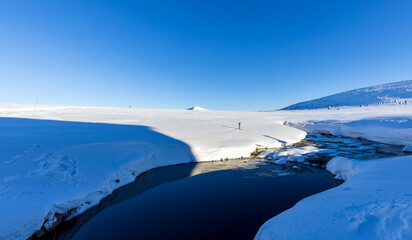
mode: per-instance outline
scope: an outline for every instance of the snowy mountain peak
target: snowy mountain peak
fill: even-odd
[[[195,107],[191,107],[186,110],[200,111],[204,111],[208,109],[206,109],[198,106],[193,106]]]
[[[399,100],[403,100],[412,99],[412,80],[410,80],[397,82],[377,85],[369,87],[352,90],[328,96],[308,101],[297,103],[286,107],[281,110],[309,109],[346,106],[355,106],[373,104],[383,104],[393,102]]]

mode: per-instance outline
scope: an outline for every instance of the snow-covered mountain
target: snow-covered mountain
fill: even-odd
[[[200,111],[205,111],[208,110],[202,107],[196,106],[192,106],[194,107],[187,108],[187,110]]]
[[[408,99],[412,98],[412,80],[403,81],[385,84],[377,85],[369,87],[352,90],[328,96],[308,101],[297,103],[286,107],[281,110],[309,109],[322,108],[344,106],[356,106],[370,104],[387,103],[394,102],[394,100],[404,99]]]

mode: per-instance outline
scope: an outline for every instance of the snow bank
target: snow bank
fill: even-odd
[[[343,157],[335,157],[328,162],[326,167],[328,171],[335,175],[335,178],[338,179],[346,181],[356,174],[357,172],[357,167],[358,163],[354,160]]]
[[[266,150],[257,156],[259,158],[266,158],[274,160],[276,164],[286,164],[286,162],[299,162],[301,163],[305,161],[306,157],[318,152],[323,152],[327,151],[330,152],[329,150],[321,149],[318,148],[313,146],[305,146],[301,147],[297,147],[289,148],[277,151]]]
[[[194,161],[190,148],[187,144],[154,131],[147,127],[103,124],[8,118],[1,118],[0,123],[1,141],[0,150],[3,161],[0,166],[0,220],[1,224],[0,239],[25,239],[41,227],[45,219],[51,220],[56,212],[63,214],[74,208],[78,208],[78,213],[96,204],[115,189],[132,181],[143,172],[156,167]]]
[[[412,184],[410,172],[412,168],[412,156],[401,157],[367,161],[358,161],[342,158],[335,158],[328,165],[328,169],[338,177],[347,181],[340,186],[307,198],[299,202],[292,208],[278,215],[265,223],[256,235],[255,240],[278,239],[412,239]]]
[[[79,213],[96,204],[115,189],[132,181],[141,173],[153,168],[196,161],[207,161],[228,158],[248,157],[257,147],[278,147],[300,141],[307,133],[283,125],[274,117],[267,118],[257,113],[144,109],[40,106],[35,111],[32,105],[0,104],[0,152],[1,156],[0,169],[0,239],[26,239],[43,225],[44,221],[46,226],[51,226],[54,213],[64,213],[74,208]],[[242,130],[237,130],[238,121],[242,121]]]
[[[302,200],[292,208],[276,216],[265,223],[260,229],[255,238],[256,240],[277,239],[412,239],[412,178],[410,173],[412,168],[412,156],[363,161],[337,157],[331,160],[327,165],[327,169],[338,178],[347,181],[340,186]],[[346,136],[362,138],[384,143],[406,145],[403,151],[409,151],[412,141],[412,105],[393,105],[391,106],[377,106],[358,108],[350,108],[326,110],[284,111],[277,112],[286,119],[285,124],[310,132],[320,132]]]
[[[312,110],[295,112],[295,116],[291,114],[289,120],[285,124],[308,132],[318,132],[332,134],[338,136],[345,136],[357,138],[362,138],[383,143],[399,145],[412,145],[412,104],[410,105],[380,106],[369,107],[364,109],[354,108],[350,108],[338,110]],[[298,118],[299,114],[303,117]]]

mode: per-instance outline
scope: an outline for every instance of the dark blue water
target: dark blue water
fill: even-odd
[[[252,239],[261,225],[270,218],[291,207],[298,201],[306,197],[336,186],[333,179],[325,170],[303,166],[296,169],[289,167],[269,164],[256,169],[242,170],[225,170],[206,173],[162,184],[146,190],[124,200],[120,200],[116,203],[99,211],[95,216],[82,218],[82,216],[75,218],[48,235],[48,239],[180,239]],[[163,169],[159,173],[162,179],[165,174],[173,175],[175,171],[181,167],[187,169],[188,165],[181,165]],[[156,174],[151,173],[152,182],[156,180]],[[220,164],[218,163],[199,163],[203,164]],[[290,175],[279,176],[287,173]],[[121,193],[118,198],[123,198]],[[191,164],[193,168],[196,164]]]
[[[234,160],[227,162],[202,163],[173,166],[151,170],[138,177],[136,181],[115,191],[97,206],[74,218],[64,222],[43,237],[43,239],[142,239],[153,240],[176,239],[182,240],[187,239],[252,239],[262,224],[271,218],[288,209],[305,197],[324,191],[337,185],[332,176],[320,167],[315,167],[310,165],[324,166],[328,160],[336,156],[343,156],[365,160],[384,157],[402,155],[402,147],[377,143],[359,139],[344,138],[315,134],[307,136],[306,144],[337,151],[312,154],[302,164],[289,162],[285,165],[278,165],[269,160],[249,161]]]

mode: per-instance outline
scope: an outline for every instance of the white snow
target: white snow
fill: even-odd
[[[357,108],[265,112],[236,112],[171,110],[53,106],[38,106],[36,112],[33,105],[0,104],[0,239],[25,239],[41,227],[45,219],[52,221],[55,212],[62,213],[77,207],[79,212],[84,211],[117,188],[130,182],[143,172],[156,167],[195,161],[207,161],[231,158],[248,157],[257,147],[278,148],[290,145],[303,139],[307,134],[297,128],[318,132],[324,132],[410,146],[412,145],[412,105],[386,105]],[[282,230],[287,229],[290,236],[316,236],[320,239],[331,232],[318,230],[320,226],[344,234],[356,234],[348,228],[348,224],[361,221],[369,215],[377,216],[377,224],[391,205],[391,216],[406,216],[411,192],[412,177],[405,175],[411,169],[409,157],[395,159],[386,159],[375,165],[376,161],[362,162],[337,158],[327,167],[342,179],[349,179],[344,185],[304,200],[264,225],[256,239],[268,239],[272,236],[284,236]],[[265,154],[281,165],[289,161],[303,161],[306,155],[322,150],[311,146]],[[387,237],[399,232],[401,218],[394,217],[393,227],[385,229]],[[349,193],[343,186],[361,190],[355,194]],[[356,230],[360,236],[373,236]],[[349,215],[355,220],[346,219],[338,217]],[[242,122],[242,130],[237,130],[238,122]],[[378,224],[375,231],[382,231]],[[320,221],[315,221],[311,216],[315,216]],[[345,208],[353,204],[358,207]],[[371,186],[369,190],[362,185]]]
[[[336,179],[344,180],[346,181],[351,178],[351,177],[357,173],[358,164],[362,162],[361,161],[357,161],[343,157],[336,157],[332,159],[327,163],[327,170],[333,174],[334,174]]]
[[[361,105],[365,106],[368,104],[386,104],[390,103],[395,104],[405,104],[405,102],[411,104],[412,96],[412,80],[384,84],[358,89],[348,91],[324,97],[308,101],[298,103],[284,108],[284,110],[309,109],[334,107],[349,106],[357,106]]]
[[[328,151],[330,150],[328,150],[320,149],[316,147],[312,146],[305,146],[301,147],[296,147],[284,149],[277,151],[267,150],[263,152],[256,157],[261,158],[266,158],[275,160],[275,163],[280,164],[286,164],[287,161],[292,162],[304,162],[307,156],[313,153]]]
[[[41,106],[37,106],[37,111],[30,105],[0,104],[0,239],[25,239],[38,230],[46,219],[51,221],[55,213],[64,213],[73,208],[78,208],[78,213],[96,204],[115,189],[132,181],[143,172],[156,167],[198,161],[220,160],[222,158],[232,158],[247,157],[259,146],[274,148],[300,141],[307,133],[284,125],[273,116],[258,113],[143,109]],[[242,130],[237,130],[237,123],[242,120]],[[47,221],[46,226],[52,225]]]
[[[412,178],[411,174],[412,164],[412,156],[401,157],[367,161],[359,161],[337,157],[328,164],[328,169],[338,177],[347,181],[340,186],[304,199],[299,202],[292,208],[278,215],[265,223],[256,235],[255,240],[278,239],[380,239],[412,239]]]
[[[208,110],[202,107],[196,106],[192,107],[191,107],[186,110],[200,111],[204,111]]]
[[[329,110],[325,109],[298,111],[284,111],[288,116],[284,117],[288,119],[285,124],[310,132],[316,132],[327,133],[339,136],[345,136],[357,138],[361,138],[384,143],[400,145],[412,145],[412,104],[408,105],[376,106],[361,108],[347,108],[339,110]]]
[[[255,240],[280,239],[412,239],[412,156],[376,160],[355,160],[339,157],[332,159],[327,165],[327,170],[336,175],[336,179],[341,179],[347,181],[340,186],[302,200],[290,209],[276,216],[264,224],[256,235]],[[311,110],[286,112],[288,121],[284,123],[308,131],[327,133],[352,137],[359,137],[385,143],[405,145],[404,151],[409,151],[412,141],[412,107],[408,105],[391,105],[387,106],[376,106],[361,108],[346,108],[338,110]]]

